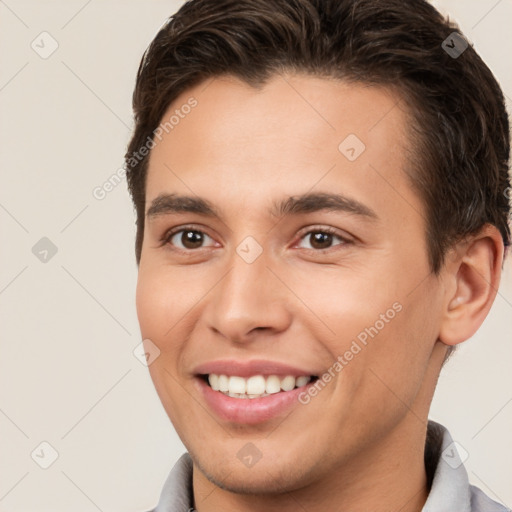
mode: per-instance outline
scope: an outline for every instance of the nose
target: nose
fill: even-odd
[[[231,342],[239,344],[247,343],[254,339],[257,332],[265,332],[270,335],[285,331],[291,322],[291,312],[287,306],[291,303],[285,286],[268,267],[269,262],[263,254],[252,263],[248,263],[235,252],[230,260],[230,269],[211,292],[209,302],[203,313],[210,328]]]

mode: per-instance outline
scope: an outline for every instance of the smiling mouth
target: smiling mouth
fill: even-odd
[[[317,380],[318,376],[300,376],[296,377],[291,375],[282,376],[274,375],[256,375],[246,378],[232,375],[218,374],[211,373],[198,375],[210,388],[232,398],[250,399],[261,398],[275,394],[290,391],[297,388],[303,387]]]

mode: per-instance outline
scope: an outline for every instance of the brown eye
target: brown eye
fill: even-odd
[[[302,237],[299,247],[307,249],[320,250],[325,250],[337,245],[342,245],[349,244],[350,241],[331,231],[330,229],[323,228],[321,229],[311,230]],[[310,248],[303,245],[304,241],[309,241]],[[335,239],[339,240],[339,243],[333,243]]]
[[[195,231],[183,231],[180,240],[184,247],[192,249],[200,247],[203,242],[203,236],[201,232]]]
[[[205,239],[209,239],[213,241],[210,237],[201,231],[197,230],[189,229],[182,229],[169,235],[167,242],[168,243],[180,249],[189,250],[197,249],[202,247]]]
[[[325,249],[331,246],[333,237],[330,233],[316,232],[309,235],[310,237],[310,242],[313,248],[318,249]]]

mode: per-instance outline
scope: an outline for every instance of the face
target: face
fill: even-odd
[[[137,292],[137,309],[143,338],[148,340],[148,351],[161,352],[148,368],[164,407],[198,469],[210,480],[228,490],[258,493],[297,489],[348,468],[363,468],[397,439],[421,425],[417,418],[426,416],[433,384],[429,364],[438,333],[442,297],[439,280],[430,273],[427,254],[424,207],[406,179],[408,118],[397,97],[385,89],[299,75],[272,78],[259,91],[231,77],[216,78],[183,93],[169,109],[162,121],[168,120],[178,108],[180,118],[152,149],[147,176],[146,219]]]

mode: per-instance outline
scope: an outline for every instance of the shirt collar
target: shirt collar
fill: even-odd
[[[189,454],[185,452],[178,460],[172,469],[164,485],[158,505],[152,512],[163,512],[186,511],[192,510],[193,506],[192,473],[193,464]]]
[[[432,463],[427,465],[426,469],[432,481],[432,485],[422,512],[465,512],[471,512],[471,493],[467,474],[453,440],[447,429],[439,423],[429,420],[427,432],[426,453],[430,453],[432,457]],[[189,454],[185,453],[179,459],[171,471],[164,485],[158,505],[153,512],[164,512],[187,511],[193,507],[192,474],[193,465]],[[442,439],[442,442],[436,443],[436,439]]]
[[[431,420],[428,422],[427,441],[426,450],[433,448],[429,444],[429,438],[434,438],[438,434],[442,434],[442,441],[441,446],[437,448],[436,461],[436,465],[430,492],[423,508],[421,512],[451,512],[456,509],[459,512],[471,512],[471,496],[469,482],[467,472],[463,464],[454,442],[450,434],[446,428],[440,424]],[[426,467],[427,470],[434,469]]]

